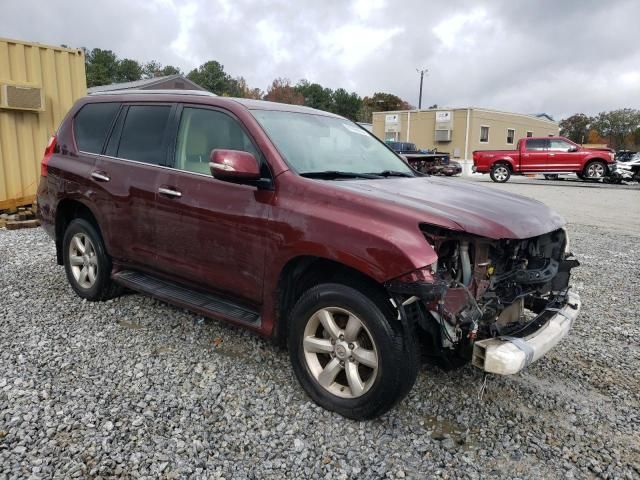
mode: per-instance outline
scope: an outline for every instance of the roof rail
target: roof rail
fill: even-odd
[[[90,96],[117,95],[151,94],[175,95],[210,96],[218,96],[210,91],[197,90],[175,89],[150,89],[146,90],[142,89],[124,89],[122,90],[115,90],[94,92],[87,94]]]

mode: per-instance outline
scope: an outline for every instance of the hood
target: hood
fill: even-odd
[[[608,152],[613,153],[616,151],[612,149],[607,147],[589,147],[585,148],[583,147],[584,150],[591,151],[604,151]]]
[[[331,185],[337,188],[350,191],[414,211],[418,217],[418,222],[432,224],[450,228],[452,223],[468,233],[494,239],[524,239],[544,234],[562,227],[566,222],[561,216],[539,201],[459,179],[447,179],[432,177],[420,177],[416,178],[393,178],[374,180],[331,181]]]

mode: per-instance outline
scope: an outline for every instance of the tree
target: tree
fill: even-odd
[[[128,82],[138,80],[142,77],[142,67],[137,61],[130,59],[125,59],[117,61],[116,74],[114,80],[116,82]]]
[[[292,86],[290,80],[285,78],[276,78],[269,87],[265,96],[264,99],[270,101],[289,104],[302,105],[304,104],[304,96]]]
[[[592,123],[593,119],[585,114],[577,113],[561,121],[559,125],[560,127],[560,135],[564,136],[577,143],[585,143],[588,136],[590,124]]]
[[[229,89],[229,96],[242,98],[261,99],[263,96],[263,92],[258,88],[250,88],[247,83],[245,77],[240,76],[230,80]]]
[[[169,65],[163,67],[160,71],[160,72],[162,76],[177,75],[181,75],[184,73],[177,67]]]
[[[617,149],[624,147],[629,138],[640,126],[640,111],[635,109],[627,108],[606,112],[601,112],[593,119],[593,126],[600,135],[610,139],[610,146]]]
[[[142,78],[151,78],[179,74],[183,73],[179,68],[172,66],[168,65],[163,67],[161,63],[153,60],[144,65],[142,69]]]
[[[372,122],[372,112],[383,111],[406,110],[413,109],[413,106],[396,95],[381,92],[377,92],[371,97],[365,97],[363,100],[362,109],[358,116],[361,122]]]
[[[298,92],[304,97],[304,105],[309,107],[331,112],[333,101],[333,92],[331,89],[322,87],[319,83],[311,83],[304,79],[299,81],[294,88]]]
[[[209,91],[219,95],[230,95],[236,87],[232,78],[225,72],[222,64],[214,60],[212,60],[203,64],[196,69],[191,70],[187,76],[187,78]]]
[[[363,101],[356,92],[348,93],[344,88],[339,88],[333,92],[333,102],[332,111],[337,114],[353,120],[358,120],[358,112],[360,111]]]
[[[117,57],[113,51],[95,48],[90,51],[85,49],[85,63],[87,86],[90,87],[104,85],[112,83],[117,76],[118,64]]]

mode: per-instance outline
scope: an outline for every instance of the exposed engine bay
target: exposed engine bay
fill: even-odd
[[[569,303],[569,286],[570,270],[580,264],[569,251],[569,239],[565,229],[560,229],[532,238],[495,240],[443,229],[429,225],[420,225],[426,239],[438,254],[438,260],[428,268],[414,272],[409,276],[386,284],[407,321],[415,321],[434,343],[441,354],[464,361],[471,360],[474,343],[481,340],[495,338],[517,341],[544,326],[547,321]]]

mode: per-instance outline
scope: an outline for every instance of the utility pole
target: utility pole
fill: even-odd
[[[428,69],[424,68],[422,69],[416,69],[417,72],[420,73],[420,78],[419,99],[419,107],[417,108],[421,109],[422,97],[423,86],[423,82],[424,74],[428,73]]]

